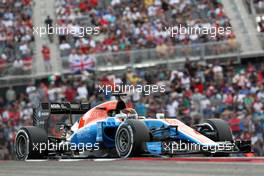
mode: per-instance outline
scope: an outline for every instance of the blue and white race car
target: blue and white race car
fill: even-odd
[[[198,153],[207,156],[227,156],[231,153],[240,152],[246,153],[251,151],[250,141],[234,141],[229,127],[227,123],[220,119],[210,119],[192,128],[177,119],[172,119],[164,118],[161,114],[159,118],[152,118],[140,117],[134,109],[128,108],[124,101],[119,96],[117,100],[105,102],[91,109],[88,104],[54,103],[41,103],[38,108],[33,109],[34,115],[33,122],[33,126],[27,126],[19,129],[16,136],[15,147],[16,156],[20,160],[49,158],[47,159],[62,158],[117,157],[125,158],[144,155],[157,156],[165,155],[167,156]],[[51,114],[68,114],[68,123],[63,124],[60,129],[62,133],[60,137],[48,136],[48,122],[51,118]],[[80,119],[73,124],[72,114],[81,114]]]

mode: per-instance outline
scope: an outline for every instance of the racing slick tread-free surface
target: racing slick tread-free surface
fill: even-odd
[[[138,156],[143,153],[144,153],[145,149],[144,142],[146,142],[150,140],[150,132],[146,125],[142,121],[133,119],[130,119],[121,124],[118,129],[116,134],[116,143],[119,139],[117,138],[119,137],[118,133],[123,129],[124,129],[128,130],[130,134],[129,137],[133,139],[129,139],[129,141],[132,141],[132,149],[129,151],[122,152],[116,147],[117,152],[119,156],[124,158],[129,157]]]
[[[216,142],[227,141],[228,141],[232,142],[233,140],[232,133],[229,126],[226,122],[221,119],[209,119],[204,122],[206,122],[213,126],[217,132],[217,137]]]

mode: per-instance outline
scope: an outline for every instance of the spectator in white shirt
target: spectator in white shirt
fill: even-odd
[[[77,99],[82,100],[86,100],[88,97],[88,91],[86,85],[83,83],[81,83],[79,87],[77,89],[78,96]]]

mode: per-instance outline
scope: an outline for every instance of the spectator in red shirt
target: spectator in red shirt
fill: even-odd
[[[23,5],[29,5],[31,2],[31,0],[22,0]]]
[[[73,102],[73,100],[74,100],[76,96],[76,92],[74,88],[70,85],[71,86],[67,87],[67,89],[65,91],[65,96],[67,101],[69,102]]]
[[[0,58],[0,73],[4,71],[6,67],[6,61],[5,60]]]
[[[90,2],[93,8],[97,6],[98,4],[98,0],[90,0]]]
[[[232,132],[235,137],[241,136],[240,135],[240,119],[238,118],[236,113],[234,113],[231,117],[230,121],[229,119],[229,124]]]
[[[80,2],[79,7],[79,9],[82,11],[80,12],[84,12],[87,11],[87,7],[85,2]]]
[[[204,87],[201,81],[199,80],[197,80],[195,85],[195,89],[197,89],[199,93],[203,94],[204,92]]]

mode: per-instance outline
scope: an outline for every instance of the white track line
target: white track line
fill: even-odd
[[[49,160],[26,160],[26,162],[44,162]]]
[[[106,159],[93,159],[93,161],[99,162],[104,161],[102,162],[109,161],[116,161],[120,159],[112,159],[108,158],[110,159],[104,158]]]
[[[60,159],[57,161],[62,162],[70,162],[81,161],[85,161],[85,159]]]

